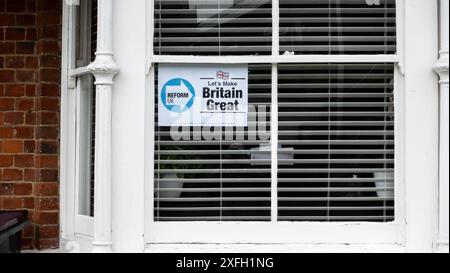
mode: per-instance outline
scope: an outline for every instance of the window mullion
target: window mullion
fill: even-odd
[[[271,115],[271,219],[273,223],[278,221],[278,147],[278,68],[277,63],[272,63],[272,78]],[[279,0],[272,0],[272,56],[275,60],[279,55]]]
[[[279,51],[280,46],[279,45],[279,31],[280,27],[279,26],[280,21],[279,18],[279,0],[272,0],[272,56],[276,58],[279,54],[280,49]]]
[[[271,216],[272,222],[278,222],[278,64],[272,64],[272,84],[271,115]]]

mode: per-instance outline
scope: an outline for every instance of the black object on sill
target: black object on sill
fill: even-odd
[[[25,227],[29,224],[27,211],[0,211],[0,253],[20,253],[22,245],[22,232]]]

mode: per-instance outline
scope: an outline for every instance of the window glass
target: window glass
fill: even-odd
[[[396,54],[396,19],[395,0],[379,0],[375,1],[369,0],[280,0],[280,54]]]
[[[77,119],[77,133],[78,137],[77,150],[79,155],[77,160],[78,168],[78,213],[81,215],[90,216],[94,216],[94,178],[95,132],[95,96],[93,78],[90,74],[79,78],[78,83],[78,96]]]
[[[394,68],[392,64],[286,64],[279,67],[279,143],[283,149],[279,153],[294,155],[289,159],[280,159],[278,173],[279,221],[394,221],[394,134],[393,75]]]
[[[158,116],[155,120],[155,221],[271,221],[271,150],[270,143],[271,65],[260,65],[249,65],[249,115],[248,128],[234,127],[221,127],[217,128],[201,127],[193,127],[175,128],[181,133],[171,134],[171,128],[158,126]],[[158,103],[155,107],[155,113],[158,113]],[[183,139],[179,139],[182,133]]]
[[[76,34],[75,32],[76,47],[75,54],[76,62],[75,64],[77,68],[84,67],[88,65],[95,59],[95,55],[97,40],[97,0],[80,0],[80,5],[75,7],[76,21]]]
[[[272,13],[270,0],[155,0],[155,28],[154,53],[160,55],[271,55],[272,41]]]

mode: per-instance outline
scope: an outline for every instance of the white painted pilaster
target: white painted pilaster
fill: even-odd
[[[146,93],[150,92],[150,85],[146,85],[146,48],[147,44],[146,29],[152,26],[146,24],[146,6],[154,4],[154,1],[142,0],[114,0],[115,5],[113,15],[114,20],[113,35],[114,52],[116,61],[121,64],[120,74],[115,78],[114,91],[112,102],[113,124],[112,130],[113,136],[112,144],[113,148],[112,160],[113,210],[112,218],[113,236],[113,251],[123,253],[133,252],[144,253],[144,219],[149,216],[150,212],[146,211],[144,202],[145,194],[144,186],[145,180],[145,170],[151,169],[152,165],[146,165],[145,156],[145,144],[147,139],[149,145],[153,145],[151,134],[145,138],[145,122],[151,122],[145,119],[146,99]],[[153,110],[153,105],[148,105],[149,108]]]
[[[440,153],[439,196],[439,236],[437,246],[437,250],[443,252],[449,252],[449,164],[449,86],[449,0],[440,0],[439,11],[440,46],[439,59],[434,68],[435,72],[439,75],[440,81]]]
[[[438,226],[437,200],[439,147],[439,102],[437,77],[432,69],[436,62],[438,54],[438,22],[437,18],[438,0],[406,0],[405,5],[405,39],[404,43],[405,75],[405,115],[406,119],[405,126],[405,132],[406,140],[404,146],[406,153],[405,157],[406,209],[406,226],[407,252],[432,252]]]
[[[94,213],[94,231],[93,252],[112,252],[112,201],[111,165],[112,147],[111,143],[112,135],[112,110],[111,106],[113,79],[119,70],[114,60],[113,54],[112,35],[112,30],[113,22],[112,17],[114,1],[108,0],[98,0],[98,43],[95,61],[88,68],[95,78],[96,92],[96,123],[95,146],[95,190]]]

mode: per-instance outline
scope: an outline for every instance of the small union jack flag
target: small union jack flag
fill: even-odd
[[[230,76],[230,73],[222,71],[217,71],[216,73],[216,77],[219,79],[228,80]]]

